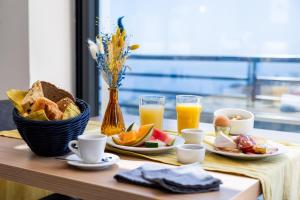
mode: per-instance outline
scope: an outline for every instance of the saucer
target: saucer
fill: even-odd
[[[81,158],[80,158],[75,154],[70,155],[66,157],[67,163],[72,166],[87,170],[98,170],[105,169],[117,163],[120,159],[117,155],[109,153],[104,153],[104,158],[108,159],[108,161],[106,162],[101,161],[98,163],[93,164],[91,163],[84,163]]]

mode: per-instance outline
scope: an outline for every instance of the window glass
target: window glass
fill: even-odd
[[[201,122],[212,122],[212,114],[215,109],[226,107],[238,107],[253,111],[256,115],[256,127],[293,131],[299,130],[300,116],[300,103],[296,96],[300,94],[300,28],[297,24],[300,17],[300,1],[288,0],[248,0],[244,1],[234,0],[219,1],[215,0],[150,0],[102,0],[100,21],[107,24],[113,24],[110,28],[111,32],[115,27],[118,16],[125,16],[124,23],[131,41],[139,43],[141,47],[127,62],[132,69],[127,75],[120,92],[120,100],[124,113],[138,114],[138,96],[145,94],[159,94],[167,97],[167,108],[166,117],[175,119],[175,95],[180,94],[196,94],[204,97],[202,101],[204,111]],[[292,98],[294,101],[285,101]]]

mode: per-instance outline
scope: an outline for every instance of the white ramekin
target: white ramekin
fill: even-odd
[[[176,149],[177,158],[178,162],[185,164],[188,164],[198,162],[202,163],[204,161],[205,155],[205,147],[199,144],[185,144],[178,146]]]
[[[204,131],[203,131],[199,129],[184,129],[181,131],[182,135],[182,136],[185,140],[185,144],[198,144],[202,145],[202,144],[204,137]]]

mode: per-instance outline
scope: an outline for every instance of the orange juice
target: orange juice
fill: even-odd
[[[147,104],[145,105],[140,105],[139,109],[140,117],[140,124],[143,125],[150,124],[154,124],[154,128],[156,128],[162,130],[163,126],[164,107],[163,105],[155,105]]]
[[[180,133],[182,129],[191,128],[198,128],[199,124],[200,117],[202,109],[201,105],[192,103],[181,103],[183,104],[178,104],[176,105],[177,117],[177,122],[178,132]]]

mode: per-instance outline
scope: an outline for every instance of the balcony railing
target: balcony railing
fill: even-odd
[[[256,115],[256,128],[266,128],[270,129],[297,132],[299,129],[300,115],[295,113],[295,115],[280,113],[279,109],[274,107],[272,111],[263,109],[259,106],[257,110],[254,103],[258,100],[265,102],[269,105],[273,105],[272,103],[280,100],[280,96],[273,96],[269,94],[260,93],[261,85],[280,85],[280,83],[286,83],[289,85],[300,85],[300,78],[296,76],[258,76],[258,70],[261,63],[267,63],[300,64],[300,60],[300,56],[268,57],[253,57],[231,56],[185,56],[169,55],[165,56],[159,55],[132,55],[130,58],[131,61],[163,61],[161,62],[170,61],[191,61],[223,63],[244,63],[246,68],[243,76],[224,76],[220,75],[207,76],[199,74],[185,74],[172,72],[165,73],[157,71],[147,72],[140,71],[140,72],[133,71],[127,73],[128,78],[155,78],[159,80],[162,79],[187,79],[193,81],[206,80],[227,81],[231,83],[236,82],[245,86],[246,90],[243,92],[237,92],[233,94],[217,94],[218,97],[223,97],[231,102],[246,102],[240,105],[247,105],[246,109],[249,109],[254,112],[259,111]],[[133,87],[128,86],[120,88],[120,91],[125,94],[130,94],[128,98],[120,101],[121,106],[128,112],[132,114],[138,114],[138,105],[136,97],[142,94],[160,94],[166,96],[168,99],[169,104],[165,109],[167,118],[176,116],[174,108],[174,96],[183,93],[182,91],[171,90],[172,87],[162,87],[158,89],[154,87]],[[215,98],[213,94],[200,91],[192,91],[187,89],[183,94],[190,94],[202,96],[213,96],[212,99],[208,98],[209,105],[206,106],[201,118],[202,122],[211,122],[212,118],[212,112],[215,108],[216,104],[211,104],[210,100],[223,99],[221,98]],[[300,72],[300,65],[294,66],[299,68]],[[168,67],[164,63],[163,66]],[[147,82],[147,84],[153,84],[148,82]]]
[[[243,63],[247,64],[247,70],[248,72],[246,77],[240,76],[212,76],[190,75],[171,74],[151,73],[137,73],[131,72],[127,73],[127,76],[142,77],[170,78],[183,79],[213,80],[234,81],[245,81],[247,85],[250,90],[247,94],[247,98],[252,102],[257,100],[277,101],[281,99],[279,97],[262,95],[258,94],[258,87],[260,83],[272,82],[293,83],[300,83],[300,78],[294,77],[281,77],[257,76],[257,70],[260,63],[300,63],[300,56],[264,57],[226,56],[189,56],[167,55],[133,55],[129,58],[132,60],[150,60],[173,61],[194,61],[227,62],[236,62]],[[175,95],[183,93],[181,92],[172,91],[166,90],[138,89],[132,88],[121,88],[121,92],[122,91],[137,93],[153,93],[171,95]],[[244,98],[244,95],[231,95],[233,96],[225,95],[228,97]],[[206,96],[211,94],[199,93],[195,95]]]

